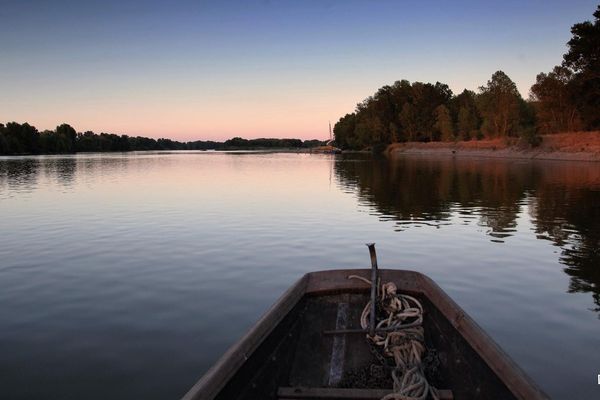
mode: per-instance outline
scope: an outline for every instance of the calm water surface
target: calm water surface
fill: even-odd
[[[461,159],[402,158],[390,162],[357,155],[196,153],[142,153],[0,158],[0,397],[10,399],[173,399],[183,395],[208,368],[271,305],[284,290],[305,272],[328,268],[369,267],[366,242],[377,242],[380,267],[416,269],[429,275],[474,318],[547,393],[556,398],[581,399],[600,398],[600,236],[600,165],[592,163],[544,162]]]

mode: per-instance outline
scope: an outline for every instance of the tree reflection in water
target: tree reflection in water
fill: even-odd
[[[487,228],[486,232],[493,241],[500,241],[516,232],[518,215],[528,210],[538,238],[549,240],[561,248],[560,262],[567,267],[563,269],[570,277],[569,292],[591,292],[596,305],[594,310],[600,313],[600,168],[594,163],[503,160],[447,157],[439,159],[418,156],[372,159],[367,155],[348,154],[337,159],[334,167],[337,178],[344,190],[356,192],[361,202],[369,205],[381,219],[396,221],[398,229],[424,224],[439,226],[450,223],[453,217],[467,222],[477,217],[479,225]]]
[[[595,164],[586,168],[578,164],[572,165],[568,163],[564,165],[554,164],[544,170],[545,176],[537,187],[535,199],[530,210],[538,237],[550,239],[561,248],[560,262],[566,266],[564,270],[570,277],[569,292],[591,292],[596,305],[594,310],[600,313],[600,168]]]

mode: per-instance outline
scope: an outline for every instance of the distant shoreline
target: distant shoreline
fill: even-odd
[[[517,140],[495,139],[452,142],[437,142],[421,143],[417,142],[397,143],[389,145],[384,153],[390,157],[401,155],[424,155],[447,156],[492,158],[548,160],[577,161],[583,161],[600,162],[600,131],[594,132],[580,132],[546,135],[542,135],[542,143],[536,147],[525,146]]]
[[[239,137],[234,137],[223,142],[201,140],[182,142],[175,140],[163,138],[156,139],[147,137],[122,135],[103,133],[97,134],[91,131],[77,132],[71,125],[64,123],[58,126],[53,130],[46,130],[39,132],[36,127],[26,123],[14,122],[0,123],[0,155],[40,155],[109,152],[147,151],[207,150],[227,151],[231,150],[288,149],[308,149],[325,145],[325,141],[314,139],[305,140],[293,138],[264,138],[246,139]]]
[[[39,156],[62,156],[69,155],[102,154],[130,153],[143,152],[166,153],[172,152],[179,153],[191,152],[204,153],[232,153],[230,152],[242,153],[246,152],[250,153],[254,152],[267,153],[313,153],[312,149],[308,148],[280,148],[258,147],[254,148],[250,147],[248,148],[234,148],[212,149],[159,149],[137,150],[121,150],[99,151],[83,151],[54,153],[26,153],[0,154],[0,158],[3,157]]]

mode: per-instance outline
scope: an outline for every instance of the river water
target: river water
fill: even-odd
[[[145,152],[0,158],[0,397],[10,399],[173,399],[183,395],[210,366],[302,273],[321,269],[370,267],[366,242],[376,242],[380,267],[415,269],[430,276],[493,337],[508,354],[552,397],[570,399],[600,398],[600,230],[600,164],[590,163],[411,157],[388,160],[353,154],[335,156],[285,153]]]

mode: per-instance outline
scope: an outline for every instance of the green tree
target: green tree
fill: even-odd
[[[409,140],[408,133],[404,131],[401,119],[401,113],[403,108],[406,103],[410,103],[412,98],[412,88],[410,82],[407,80],[401,80],[395,82],[391,87],[391,95],[393,100],[394,110],[393,122],[395,129],[395,139],[399,142],[404,142]]]
[[[356,106],[355,112],[347,115],[339,120],[334,129],[336,142],[340,147],[358,149],[371,146],[381,148],[390,143],[412,140],[428,141],[435,139],[441,135],[435,126],[436,120],[436,108],[441,105],[447,105],[452,98],[452,92],[447,85],[439,82],[434,84],[418,82],[411,83],[406,80],[396,81],[392,86],[387,85],[382,87],[372,96],[368,97]]]
[[[407,102],[403,105],[399,116],[400,124],[404,133],[405,137],[410,141],[414,141],[417,136],[417,123],[415,110],[412,104]]]
[[[435,110],[435,123],[434,127],[439,138],[443,141],[450,141],[455,139],[452,119],[450,115],[450,111],[448,109],[445,105],[441,104]]]
[[[516,134],[519,127],[520,105],[521,97],[514,82],[502,71],[497,71],[492,76],[485,86],[479,87],[480,93],[477,98],[477,104],[479,111],[483,118],[483,122],[482,129],[487,136],[492,137],[504,137]]]
[[[474,114],[473,110],[465,106],[461,106],[458,114],[457,121],[457,132],[463,140],[469,140],[472,138],[477,136],[477,131],[478,125],[476,117]]]
[[[435,110],[439,105],[447,103],[452,98],[452,93],[448,86],[439,82],[434,84],[418,82],[412,83],[412,103],[414,106],[414,112],[417,136],[414,140],[427,141],[432,140],[435,132],[435,126],[436,117]]]
[[[541,73],[537,75],[536,82],[531,88],[530,98],[535,106],[537,117],[539,131],[543,133],[568,132],[578,130],[582,128],[580,117],[574,97],[572,80],[574,75],[571,70],[563,66],[556,66],[551,73]]]
[[[0,123],[0,154],[8,154],[8,144],[4,133],[5,129],[5,128],[4,124]]]
[[[76,148],[76,144],[77,132],[68,124],[64,123],[56,127],[56,132],[58,144],[57,152],[74,152]]]
[[[3,147],[5,154],[35,154],[39,152],[39,134],[36,128],[26,123],[21,124],[16,122],[10,122],[1,128],[3,139]]]
[[[571,29],[572,37],[567,44],[569,48],[564,57],[563,65],[573,70],[575,74],[573,78],[573,84],[575,93],[577,93],[577,106],[584,124],[587,129],[596,129],[600,128],[600,4],[593,15],[595,18],[595,22],[587,21],[573,25]]]
[[[347,114],[343,117],[335,124],[333,129],[334,137],[336,144],[342,148],[346,148],[355,149],[352,145],[352,141],[355,133],[356,119],[356,113],[350,113],[352,114]]]
[[[456,135],[465,141],[477,137],[479,131],[480,117],[477,109],[476,98],[476,93],[466,89],[449,102],[449,107],[451,114],[456,122]]]
[[[395,122],[390,122],[389,125],[389,131],[390,139],[391,143],[395,143],[399,141],[399,130]]]

